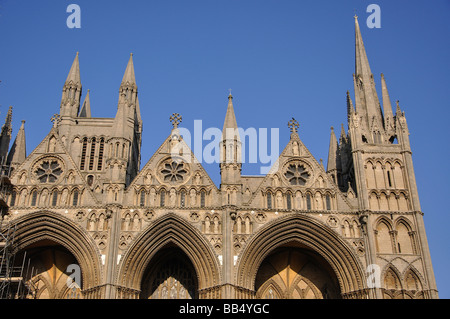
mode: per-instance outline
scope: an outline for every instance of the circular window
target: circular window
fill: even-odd
[[[296,162],[294,163],[290,163],[286,168],[284,175],[291,185],[305,185],[311,175],[308,171],[306,167],[303,163]]]
[[[159,172],[163,182],[174,184],[175,183],[181,183],[187,180],[189,173],[188,165],[180,159],[176,159],[170,158],[161,163]]]
[[[62,174],[63,173],[62,164],[58,159],[54,158],[48,158],[40,160],[36,163],[34,167],[33,172],[37,180],[41,183],[55,183]]]

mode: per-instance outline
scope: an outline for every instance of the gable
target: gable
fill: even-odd
[[[85,180],[75,164],[71,156],[69,155],[60,138],[56,128],[52,128],[49,133],[24,161],[23,163],[14,170],[11,176],[11,181],[19,198],[15,205],[22,205],[26,206],[32,203],[37,207],[51,207],[81,205],[94,205],[99,203],[92,193],[87,185]],[[36,191],[36,195],[32,194]]]
[[[328,205],[326,197],[328,196],[332,199],[331,208],[338,209],[351,210],[351,205],[342,194],[335,183],[331,179],[324,169],[323,165],[318,163],[307,148],[300,139],[297,133],[293,133],[290,140],[269,172],[264,178],[256,190],[249,199],[247,205],[257,207],[267,208],[267,192],[271,193],[272,208],[286,208],[286,197],[289,193],[291,197],[291,204],[292,209],[307,209],[306,196],[308,196],[311,205],[311,209],[322,210],[327,209]]]
[[[171,134],[162,144],[150,159],[140,171],[128,187],[125,193],[136,196],[126,196],[128,205],[138,205],[139,201],[136,197],[139,192],[143,190],[149,194],[151,192],[155,194],[163,189],[170,194],[174,192],[179,193],[182,189],[189,195],[193,189],[196,193],[205,190],[210,196],[210,205],[217,204],[218,196],[215,196],[219,191],[201,164],[199,163],[194,154],[182,138],[177,134],[178,130],[173,130]]]

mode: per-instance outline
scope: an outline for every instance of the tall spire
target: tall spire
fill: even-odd
[[[79,59],[78,57],[79,53],[78,51],[76,54],[76,56],[73,62],[70,70],[65,83],[67,84],[71,82],[72,80],[72,83],[77,84],[75,83],[81,84],[80,72]]]
[[[236,119],[232,100],[233,98],[230,91],[228,98],[228,104],[222,132],[222,138],[220,144],[220,159],[221,181],[222,184],[236,184],[240,178],[242,161],[241,156],[241,142]]]
[[[88,92],[86,96],[82,106],[80,112],[78,116],[81,117],[90,118],[91,116],[90,99],[90,90],[88,90]]]
[[[9,152],[7,160],[8,164],[15,168],[24,162],[27,156],[26,153],[26,147],[25,132],[24,128],[25,120],[22,120],[22,122],[21,126],[13,143]]]
[[[384,75],[385,74],[381,73],[382,94],[383,107],[384,119],[385,127],[386,131],[393,130],[394,127],[392,106],[391,103]]]
[[[356,112],[363,117],[363,123],[361,123],[366,132],[367,136],[373,141],[378,140],[372,136],[372,133],[375,137],[383,128],[383,120],[381,108],[375,86],[375,84],[368,60],[361,33],[357,17],[355,14],[355,70],[354,79]]]
[[[63,92],[61,101],[60,116],[77,117],[79,113],[80,102],[82,90],[80,75],[80,68],[79,64],[78,51],[73,62],[63,87]]]
[[[347,90],[346,94],[347,106],[347,112],[348,118],[355,113],[355,111],[352,100],[351,99],[349,91]]]
[[[328,158],[327,167],[327,172],[330,172],[337,169],[336,161],[337,157],[338,144],[336,136],[333,127],[331,127],[330,141],[329,148]]]
[[[8,152],[10,140],[11,140],[12,126],[12,106],[10,106],[7,113],[5,120],[5,122],[1,129],[0,136],[0,160],[2,164],[6,161],[6,157]]]
[[[122,84],[124,84],[128,82],[130,84],[134,84],[136,83],[135,76],[133,61],[133,53],[130,53],[130,57],[122,80]]]
[[[356,15],[354,16],[355,20],[355,73],[357,76],[360,75],[365,77],[369,77],[372,75],[370,67],[365,49],[357,17]]]
[[[227,110],[223,127],[222,135],[223,137],[226,132],[226,129],[229,128],[237,129],[238,128],[233,105],[232,101],[233,97],[232,98],[231,92],[228,97],[228,103]]]

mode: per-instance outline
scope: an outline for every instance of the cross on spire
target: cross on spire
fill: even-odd
[[[61,116],[59,114],[55,114],[51,117],[50,121],[51,120],[52,123],[53,121],[53,127],[56,128],[61,120]]]
[[[178,126],[178,124],[182,122],[182,116],[179,115],[179,113],[174,113],[169,117],[171,118],[169,118],[172,123],[172,124],[175,130]]]
[[[290,128],[291,133],[296,133],[299,126],[299,124],[297,120],[294,119],[296,118],[292,118],[288,123],[288,127],[290,127]]]

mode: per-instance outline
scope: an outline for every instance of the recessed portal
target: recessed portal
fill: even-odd
[[[283,247],[277,249],[264,259],[258,271],[255,283],[256,297],[263,299],[331,299],[340,298],[340,292],[337,278],[330,266],[323,258],[313,251],[306,248],[296,247]]]
[[[198,282],[195,270],[191,262],[182,250],[176,247],[164,248],[156,254],[152,259],[143,278],[141,298],[146,299],[193,299],[198,298]]]

